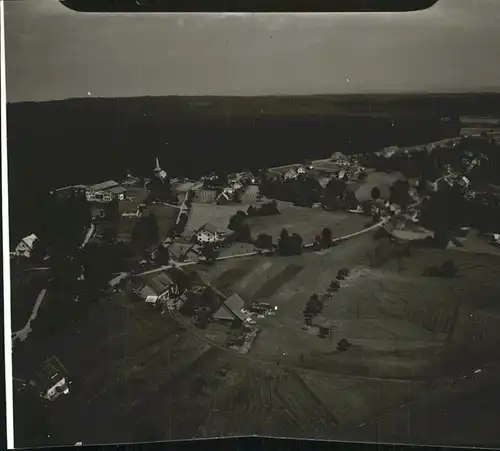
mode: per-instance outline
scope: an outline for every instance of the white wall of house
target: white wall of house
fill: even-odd
[[[212,243],[220,241],[220,237],[216,234],[209,232],[205,230],[201,230],[203,231],[198,232],[196,236],[198,241],[201,243]]]

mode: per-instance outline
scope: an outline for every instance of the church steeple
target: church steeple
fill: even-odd
[[[163,182],[167,177],[167,173],[160,167],[159,159],[160,158],[156,157],[156,166],[154,170],[155,176]]]

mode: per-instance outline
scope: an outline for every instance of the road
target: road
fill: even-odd
[[[379,222],[369,227],[353,233],[332,239],[332,243],[337,243],[351,239],[374,230],[375,229],[384,226],[389,220],[389,218],[384,218]],[[136,274],[139,276],[153,274],[165,270],[171,269],[175,267],[180,268],[191,265],[198,264],[198,261],[190,261],[186,262],[176,262]],[[258,251],[249,252],[221,257],[216,258],[216,261],[219,261],[231,259],[260,255]],[[314,245],[310,244],[303,247],[307,249],[312,247]],[[262,255],[266,255],[266,251],[262,251]],[[333,248],[327,248],[328,251]]]
[[[491,43],[500,42],[500,7],[497,2],[488,0],[439,0],[434,7],[420,12],[408,13],[277,15],[255,14],[104,14],[78,13],[67,9],[56,0],[14,0],[5,2],[6,22],[6,61],[7,97],[10,102],[58,100],[90,96],[111,97],[178,95],[290,95],[362,93],[452,92],[499,91],[500,62]]]
[[[17,340],[22,341],[26,340],[29,334],[32,330],[31,328],[31,324],[36,318],[38,314],[39,309],[42,303],[47,291],[46,289],[42,289],[39,294],[36,300],[32,313],[25,326],[20,330],[12,334],[12,346],[14,347]]]

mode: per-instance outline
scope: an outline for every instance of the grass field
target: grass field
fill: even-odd
[[[245,210],[244,206],[238,205],[219,205],[207,204],[193,203],[184,235],[191,235],[193,231],[198,229],[207,223],[211,223],[215,226],[226,230],[230,219],[238,210]]]
[[[330,228],[334,237],[341,236],[361,230],[369,219],[360,215],[352,214],[341,212],[333,212],[325,211],[319,208],[309,208],[297,207],[287,204],[280,204],[280,215],[249,218],[247,222],[251,228],[252,236],[256,237],[261,233],[266,233],[272,236],[276,243],[283,228],[287,229],[289,233],[298,233],[304,238],[304,244],[312,243],[316,235],[320,234],[324,227]]]
[[[370,171],[366,180],[360,186],[355,193],[357,199],[360,202],[372,199],[371,192],[374,187],[378,187],[380,190],[382,199],[389,199],[390,195],[389,188],[396,180],[404,178],[402,174],[398,172],[389,173]]]
[[[261,297],[278,306],[277,314],[257,321],[261,331],[247,358],[209,345],[202,336],[220,336],[220,329],[186,331],[168,315],[163,316],[142,304],[133,303],[123,295],[82,308],[79,315],[56,311],[66,324],[56,335],[31,337],[16,350],[14,365],[21,359],[36,362],[48,352],[57,356],[65,365],[74,381],[71,394],[39,413],[46,421],[42,424],[28,404],[19,401],[16,420],[27,430],[23,414],[44,433],[34,442],[46,444],[50,434],[54,443],[136,441],[253,434],[299,437],[373,439],[374,426],[358,433],[356,426],[413,400],[423,398],[443,379],[484,367],[486,361],[495,358],[500,338],[498,257],[460,252],[423,249],[413,251],[396,266],[391,260],[376,268],[370,267],[367,253],[377,244],[369,233],[323,252],[290,257],[251,257],[222,261],[213,266],[195,266],[197,270],[226,294],[236,292],[248,303]],[[320,339],[312,326],[310,331],[302,330],[302,309],[313,292],[322,293],[341,267],[349,267],[351,274],[313,322],[332,327],[331,338]],[[423,266],[453,258],[462,277],[446,280],[421,277]],[[344,353],[337,351],[336,344],[343,337],[353,345]],[[394,435],[403,441],[411,441],[411,430]],[[385,421],[384,437],[391,437],[390,420]],[[427,413],[417,409],[412,411],[422,419]],[[464,443],[465,437],[457,433],[456,443]],[[439,416],[435,402],[432,412]]]
[[[174,226],[179,212],[178,208],[173,206],[160,204],[156,204],[148,207],[144,213],[146,215],[151,212],[155,214],[158,223],[160,239],[163,240],[167,237]],[[122,242],[129,242],[131,239],[132,232],[139,219],[138,217],[122,217],[119,222],[118,235],[118,240]]]

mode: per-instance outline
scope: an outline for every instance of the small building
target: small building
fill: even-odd
[[[293,168],[291,168],[284,174],[284,179],[286,180],[290,180],[295,179],[299,176],[298,175],[297,171]]]
[[[39,238],[34,234],[32,234],[25,237],[20,241],[16,247],[15,251],[15,255],[22,257],[30,258],[35,245]]]
[[[196,233],[196,238],[199,243],[216,243],[221,241],[227,236],[228,232],[225,230],[210,223],[207,223],[199,229]]]
[[[118,187],[120,185],[116,181],[111,180],[103,182],[93,185],[87,187],[85,193],[88,201],[94,201],[109,202],[113,200],[113,194],[108,191],[112,188]]]
[[[133,291],[135,295],[145,302],[154,304],[170,297],[178,294],[179,288],[177,284],[173,280],[164,270],[151,276],[136,288]]]
[[[48,359],[37,369],[36,373],[40,390],[40,396],[50,401],[54,400],[63,394],[68,394],[69,390],[67,378],[67,371],[59,360],[54,355]]]
[[[113,198],[115,198],[119,200],[124,200],[126,191],[127,191],[126,188],[125,188],[121,186],[115,186],[117,187],[110,188],[107,192],[111,194]]]
[[[228,299],[223,302],[221,306],[213,315],[213,319],[227,321],[232,321],[237,320],[243,323],[247,321],[248,315],[242,311],[245,304],[242,298],[238,294],[234,293]]]
[[[470,181],[467,177],[463,176],[462,176],[458,182],[459,185],[465,188],[469,187],[470,183]]]
[[[307,171],[306,167],[302,166],[300,166],[297,170],[297,174],[302,175],[307,173]]]

